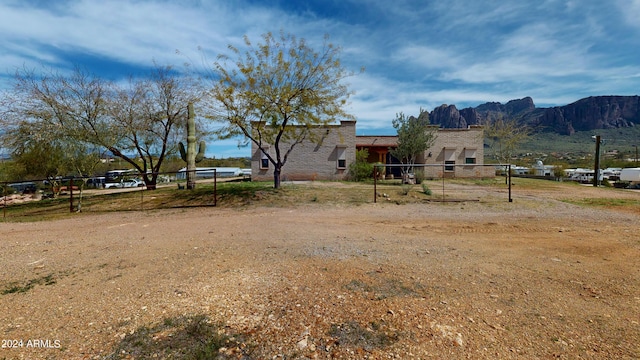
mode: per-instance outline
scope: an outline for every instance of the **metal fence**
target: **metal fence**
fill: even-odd
[[[374,170],[374,177],[373,198],[375,203],[379,197],[384,197],[384,193],[380,193],[379,186],[390,183],[412,185],[418,183],[431,193],[430,201],[452,202],[471,201],[476,201],[489,198],[486,187],[477,187],[461,184],[458,180],[482,180],[483,176],[456,176],[456,174],[468,174],[469,172],[462,172],[457,169],[467,169],[473,167],[485,169],[480,173],[487,173],[486,178],[495,179],[496,171],[498,167],[505,177],[504,186],[500,186],[501,182],[493,184],[495,191],[491,192],[493,197],[511,202],[513,201],[512,196],[511,165],[502,165],[488,164],[484,165],[470,164],[446,164],[415,164],[410,166],[411,170],[398,179],[394,178],[390,180],[382,176],[390,168],[400,168],[409,169],[409,165],[395,164],[375,165]]]
[[[219,180],[215,168],[208,177],[204,178],[196,174],[197,184],[195,191],[165,191],[170,189],[181,190],[187,188],[187,180],[183,178],[177,178],[175,173],[157,173],[157,182],[154,191],[148,191],[146,184],[139,181],[140,176],[121,178],[114,181],[109,181],[103,176],[75,176],[51,179],[26,179],[16,182],[0,182],[0,206],[3,210],[2,217],[6,218],[15,205],[21,204],[28,205],[33,202],[38,201],[37,209],[27,213],[36,214],[66,211],[71,212],[90,211],[139,210],[166,208],[172,208],[216,206],[218,201],[217,188]],[[196,197],[198,201],[190,201]],[[46,205],[41,203],[47,201]]]
[[[220,177],[216,170],[210,178],[198,177],[196,189],[189,191],[178,191],[187,188],[187,180],[183,177],[177,178],[175,173],[158,173],[157,190],[147,191],[146,186],[124,187],[125,178],[120,183],[108,182],[100,177],[70,177],[53,180],[49,179],[33,179],[10,183],[1,183],[0,204],[2,208],[2,217],[29,215],[50,215],[54,213],[73,212],[98,212],[159,209],[214,206],[218,205],[218,183],[229,179]],[[373,202],[377,202],[383,195],[403,189],[405,180],[421,183],[410,185],[415,192],[417,186],[421,186],[425,193],[427,189],[430,194],[424,201],[450,202],[471,201],[505,201],[512,202],[511,179],[511,165],[503,165],[504,181],[496,176],[496,165],[453,165],[415,164],[414,169],[426,170],[428,166],[432,171],[422,171],[422,174],[439,174],[443,176],[416,176],[420,171],[414,171],[413,179],[398,178],[381,180],[381,176],[374,176],[373,189]],[[458,166],[471,167],[482,167],[489,176],[485,179],[480,178],[456,177]],[[386,164],[385,168],[398,168],[404,166],[399,164]],[[40,201],[29,209],[29,204],[35,200],[46,200]],[[24,207],[14,205],[26,203]],[[129,186],[138,185],[132,181]],[[235,180],[247,180],[247,178],[240,178]],[[442,171],[435,171],[436,166]]]

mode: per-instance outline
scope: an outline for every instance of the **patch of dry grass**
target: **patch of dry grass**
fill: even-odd
[[[150,328],[145,326],[140,327],[123,338],[115,349],[106,359],[112,360],[119,359],[142,358],[203,359],[212,359],[233,357],[246,358],[250,348],[243,340],[242,336],[227,334],[224,325],[210,321],[205,315],[196,315],[194,316],[184,316],[173,318],[165,318],[163,322]]]
[[[84,194],[82,200],[82,213],[95,213],[121,211],[145,211],[161,209],[214,206],[225,208],[236,208],[256,205],[278,207],[298,206],[308,204],[336,206],[343,205],[357,205],[374,202],[374,187],[373,183],[331,182],[284,182],[280,189],[274,189],[272,182],[219,182],[216,186],[214,196],[214,183],[198,183],[195,190],[180,190],[172,185],[149,191],[140,189],[112,192],[96,190]],[[430,195],[425,194],[422,185],[402,185],[397,181],[383,181],[377,184],[375,201],[400,205],[430,201],[481,201],[487,203],[500,203],[508,201],[508,188],[501,176],[491,179],[471,180],[460,179],[432,180],[423,182],[431,191]],[[512,178],[512,190],[513,196],[523,192],[573,203],[577,205],[614,208],[635,213],[640,212],[640,205],[637,201],[637,192],[611,188],[593,188],[570,182],[557,182],[533,179]],[[2,218],[6,221],[39,221],[79,215],[70,211],[69,195],[63,197],[7,206],[3,209]],[[575,198],[575,192],[586,195],[580,200]],[[79,205],[77,193],[74,202],[74,211]],[[574,198],[566,198],[567,194],[573,194]]]

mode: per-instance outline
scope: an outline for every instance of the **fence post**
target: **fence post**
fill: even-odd
[[[442,166],[442,200],[444,203],[445,199],[445,171],[446,169],[444,160],[443,159]]]
[[[217,169],[214,169],[214,206],[217,206]]]
[[[69,182],[70,200],[70,213],[73,213],[74,209],[73,202],[73,186],[74,182],[73,181],[73,177],[71,177]]]
[[[141,210],[144,211],[144,190],[145,186],[141,186],[143,187],[140,187],[141,195]],[[157,176],[156,178],[156,187],[157,185]]]
[[[602,136],[598,135],[594,137],[596,142],[595,155],[594,173],[593,186],[597,187],[599,183],[600,161],[600,151],[601,137]]]
[[[511,202],[512,202],[511,189],[512,189],[511,172],[511,164],[509,164],[508,167],[508,189],[509,197],[508,201]]]
[[[3,213],[3,219],[6,219],[6,215],[7,199],[7,191],[8,183],[5,182],[3,188],[3,196],[4,200]]]
[[[374,181],[374,203],[377,203],[377,167],[378,166],[374,165],[373,173]]]

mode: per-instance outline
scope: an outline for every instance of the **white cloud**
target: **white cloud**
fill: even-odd
[[[167,2],[143,1],[136,2],[118,1],[99,2],[86,0],[68,2],[65,13],[29,7],[0,6],[0,30],[5,35],[1,43],[4,48],[15,47],[25,42],[42,54],[42,61],[50,62],[55,56],[55,51],[75,51],[118,60],[123,62],[147,66],[154,58],[160,62],[176,63],[175,49],[178,49],[185,54],[196,56],[198,46],[215,54],[225,50],[229,43],[242,44],[242,34],[261,33],[266,30],[252,31],[256,27],[273,21],[276,14],[249,8],[242,11],[221,5],[210,6],[206,8],[190,7]],[[20,52],[24,57],[29,54]]]
[[[640,67],[635,52],[639,45],[640,0],[616,0],[612,2],[551,0],[532,2],[512,0],[496,1],[479,1],[457,0],[441,1],[397,0],[392,4],[384,0],[342,0],[340,6],[353,11],[346,14],[332,14],[326,11],[294,12],[277,6],[288,2],[250,1],[183,1],[178,3],[158,0],[124,1],[69,0],[62,2],[5,1],[0,6],[0,85],[20,66],[37,67],[42,64],[58,68],[71,68],[70,54],[88,54],[98,58],[141,67],[151,66],[154,59],[160,64],[180,65],[188,61],[197,67],[209,66],[230,43],[242,48],[245,33],[255,43],[265,31],[277,32],[281,29],[304,38],[313,46],[321,44],[324,34],[329,34],[331,42],[343,48],[342,65],[353,71],[366,66],[366,72],[349,80],[355,92],[348,109],[359,119],[358,128],[390,128],[390,122],[399,111],[414,115],[422,107],[429,110],[444,103],[455,104],[460,108],[490,101],[505,101],[531,95],[536,103],[561,105],[592,94],[638,92]]]
[[[397,63],[406,63],[421,67],[426,70],[448,69],[462,66],[459,58],[455,51],[445,49],[414,44],[410,44],[401,49],[391,58]]]
[[[640,17],[640,0],[615,0],[614,5],[616,6],[626,22],[627,25],[635,28],[640,29],[640,23],[638,20]]]

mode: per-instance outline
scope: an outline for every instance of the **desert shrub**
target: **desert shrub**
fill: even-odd
[[[422,182],[421,184],[424,194],[429,195],[429,197],[432,193],[431,189],[430,189],[426,183]]]
[[[555,165],[553,169],[553,173],[554,177],[559,178],[563,178],[566,176],[565,171],[565,166],[563,165]]]
[[[424,169],[420,168],[415,172],[414,177],[415,175],[415,183],[417,184],[421,184],[424,180],[425,176],[424,173]]]
[[[14,188],[7,185],[0,185],[0,196],[5,195],[11,195],[15,193],[16,192]]]
[[[228,334],[224,325],[211,321],[204,314],[171,318],[166,318],[160,323],[152,327],[142,326],[132,332],[128,333],[105,359],[111,360],[136,358],[141,359],[145,358],[182,359],[227,359],[227,351],[236,352],[234,358],[248,358],[252,347],[247,345],[247,339],[241,334]]]
[[[338,343],[349,346],[361,348],[370,353],[373,349],[381,349],[392,345],[400,339],[400,334],[397,330],[393,330],[387,324],[383,323],[372,322],[365,327],[354,321],[350,321],[346,323],[336,324],[331,324],[330,330],[328,331],[328,335],[337,339]]]
[[[356,160],[349,165],[349,173],[351,180],[356,181],[361,181],[372,178],[373,172],[373,164],[368,163],[368,158],[369,154],[367,149],[356,150]]]

